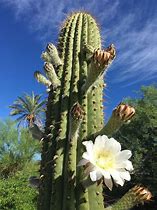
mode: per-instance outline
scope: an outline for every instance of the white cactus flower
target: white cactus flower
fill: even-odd
[[[132,154],[130,150],[125,150],[121,151],[121,147],[120,143],[113,138],[109,138],[105,135],[101,136],[97,136],[94,143],[91,141],[84,141],[83,144],[86,148],[86,152],[84,152],[82,156],[84,158],[79,162],[78,166],[86,165],[85,166],[85,174],[90,176],[90,179],[94,182],[103,178],[105,184],[111,191],[113,186],[113,180],[115,182],[114,183],[123,186],[126,179],[128,182],[131,178],[130,176],[130,172],[131,170],[132,172],[133,168],[131,161],[127,160],[131,157]]]

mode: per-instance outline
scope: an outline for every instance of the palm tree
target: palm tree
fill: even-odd
[[[13,110],[10,113],[11,116],[15,116],[17,115],[19,116],[16,120],[18,123],[19,121],[18,126],[22,123],[23,123],[30,127],[31,126],[35,123],[37,124],[41,124],[42,119],[45,112],[45,105],[46,101],[45,100],[41,100],[41,95],[35,95],[33,91],[31,95],[25,93],[22,97],[18,96],[17,100],[14,101],[12,106],[11,104],[9,107]]]

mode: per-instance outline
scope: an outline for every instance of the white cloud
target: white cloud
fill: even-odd
[[[86,10],[92,13],[98,19],[99,19],[103,20],[109,16],[110,16],[110,12],[114,13],[115,10],[118,5],[118,0],[103,0],[99,1],[95,0],[78,0],[74,1],[70,0],[1,0],[1,4],[7,5],[11,7],[14,11],[17,18],[26,17],[27,17],[31,30],[40,32],[40,36],[41,34],[43,39],[44,38],[50,37],[50,35],[55,33],[57,33],[53,31],[57,30],[58,32],[58,28],[61,22],[65,19],[66,15],[67,14],[77,10]],[[112,7],[110,7],[110,3],[112,3]]]
[[[31,10],[31,5],[33,1],[31,0],[13,0],[15,1],[9,0],[1,0],[1,3],[8,5],[6,6],[10,6],[14,9],[15,9],[16,16],[22,15],[20,14],[27,12],[30,8]]]
[[[137,4],[135,5],[127,3],[128,4],[125,8],[123,3],[118,0],[103,0],[99,1],[95,0],[74,0],[76,1],[68,0],[1,0],[1,4],[8,5],[14,10],[17,18],[25,18],[32,31],[35,31],[38,37],[42,37],[42,41],[49,41],[52,36],[53,35],[57,36],[60,24],[64,19],[67,13],[71,12],[71,11],[83,9],[88,11],[96,17],[103,29],[102,35],[107,41],[105,45],[110,42],[115,43],[117,50],[117,57],[112,66],[111,71],[114,71],[116,79],[112,80],[115,82],[125,82],[125,84],[135,83],[142,80],[154,79],[157,78],[157,44],[156,46],[157,38],[157,17],[152,16],[153,7],[149,6],[149,11],[147,11],[148,5],[143,2],[141,6],[143,9]]]
[[[140,29],[137,24],[136,15],[131,15],[127,17],[123,17],[123,21],[115,26],[113,30],[107,32],[108,35],[113,41],[116,45],[118,51],[117,54],[117,58],[114,67],[115,73],[117,70],[117,77],[113,80],[116,82],[122,82],[131,79],[132,82],[128,85],[144,80],[157,79],[157,44],[156,46],[157,40],[157,27],[156,29],[157,22],[157,18],[147,20]]]

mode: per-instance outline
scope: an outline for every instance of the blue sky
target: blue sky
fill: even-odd
[[[47,42],[51,42],[56,43],[60,25],[65,18],[67,13],[78,10],[85,10],[91,13],[96,19],[100,26],[103,46],[106,47],[111,43],[115,44],[117,51],[117,57],[108,71],[106,78],[107,85],[106,96],[107,115],[109,115],[114,107],[124,98],[130,96],[136,97],[134,91],[139,89],[142,85],[148,85],[157,82],[157,5],[156,0],[120,0],[72,0],[0,0],[0,24],[1,28],[0,37],[0,44],[1,48],[0,53],[0,74],[1,78],[0,87],[0,118],[3,119],[9,115],[9,110],[8,106],[19,96],[26,92],[30,94],[32,90],[36,93],[41,93],[45,94],[45,88],[36,82],[33,76],[35,70],[42,70],[43,63],[40,58],[41,53],[44,49]]]

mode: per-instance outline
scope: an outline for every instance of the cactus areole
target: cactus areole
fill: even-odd
[[[81,141],[94,140],[89,137],[98,135],[100,130],[100,132],[105,131],[102,101],[103,103],[103,90],[104,86],[103,77],[108,67],[112,62],[115,57],[115,48],[113,44],[104,49],[101,49],[101,39],[98,25],[90,14],[83,12],[77,12],[68,17],[62,26],[59,36],[57,47],[50,43],[47,46],[45,52],[42,53],[42,57],[45,62],[44,67],[45,76],[38,71],[34,74],[37,80],[42,83],[47,87],[48,97],[44,138],[42,142],[40,177],[38,204],[38,210],[104,210],[104,198],[102,190],[103,183],[84,184],[87,178],[84,174],[84,168],[76,166],[81,159],[84,149]],[[114,119],[112,115],[112,121],[107,126],[107,131],[110,135],[114,132],[114,128],[116,128],[123,123]],[[124,209],[115,206],[113,209]]]

